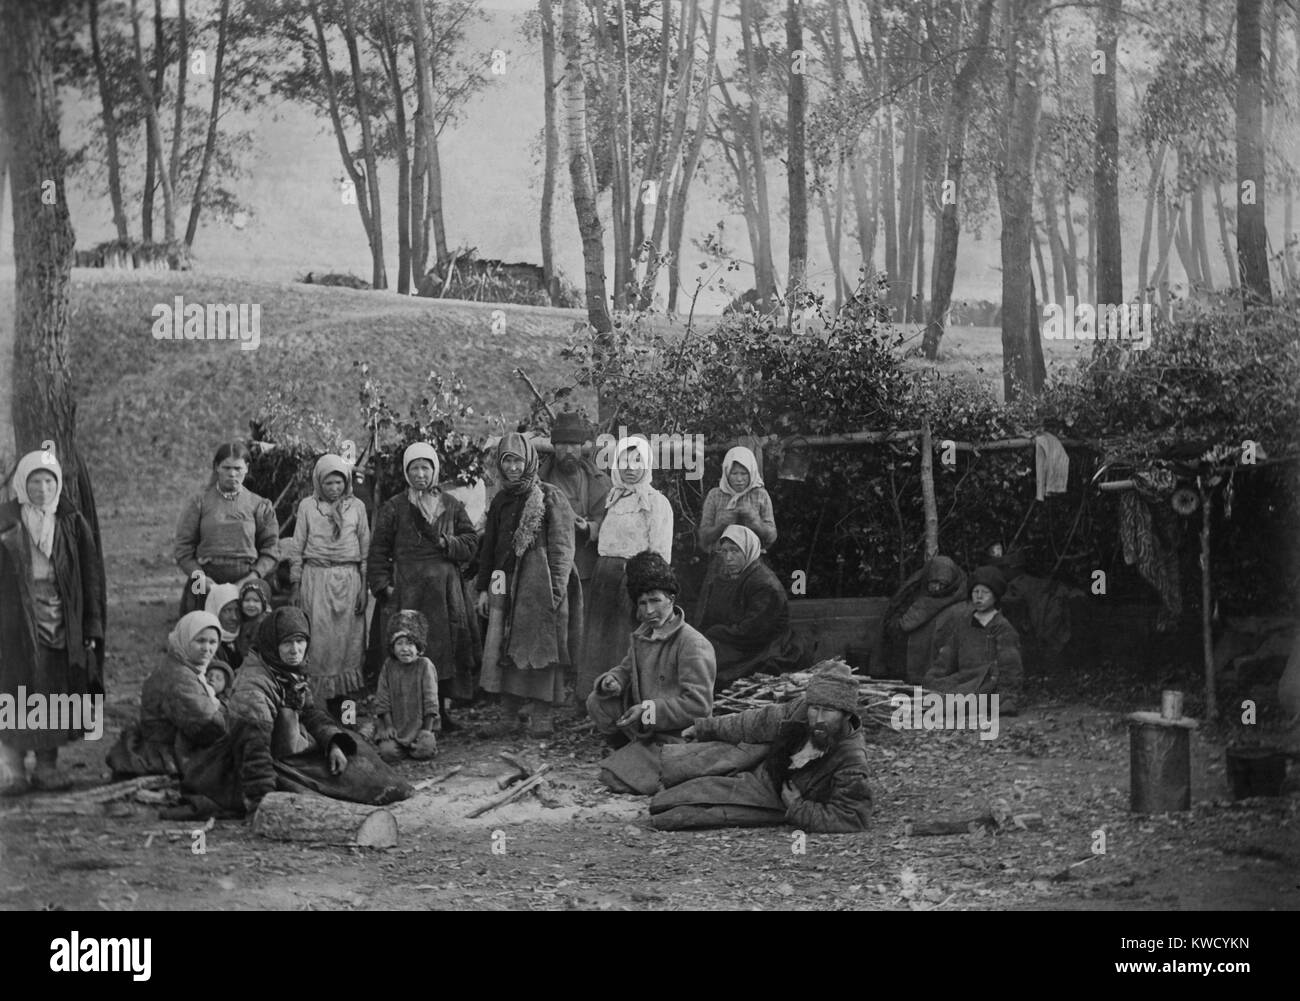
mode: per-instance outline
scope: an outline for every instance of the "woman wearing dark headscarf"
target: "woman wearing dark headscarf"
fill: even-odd
[[[923,677],[930,668],[937,650],[935,643],[936,630],[940,614],[950,607],[966,601],[967,581],[965,572],[949,557],[935,556],[907,580],[890,600],[883,618],[881,640],[871,656],[871,671],[876,676],[903,678],[910,684],[920,684]]]
[[[790,630],[787,595],[779,579],[760,559],[761,543],[757,535],[747,527],[733,524],[724,530],[718,543],[718,569],[715,577],[705,582],[700,596],[697,615],[698,628],[713,646],[717,663],[716,687],[719,691],[735,680],[754,673],[781,673],[803,669],[809,663],[805,651]]]
[[[260,730],[271,748],[279,791],[312,792],[339,799],[379,806],[408,798],[414,790],[382,760],[372,746],[337,724],[329,714],[314,705],[307,677],[311,629],[307,617],[298,608],[287,606],[273,610],[260,624],[256,646],[239,672],[226,709],[230,723],[244,722]]]
[[[310,673],[312,692],[321,707],[365,687],[362,671],[365,641],[366,563],[371,541],[368,516],[363,503],[352,492],[352,467],[336,454],[322,455],[313,470],[313,495],[298,503],[290,574],[294,599],[315,626],[315,644]]]
[[[429,628],[425,653],[438,672],[443,732],[453,729],[447,710],[451,698],[472,699],[476,653],[459,565],[474,558],[479,540],[463,503],[438,487],[440,464],[435,448],[423,442],[410,445],[403,454],[403,466],[409,489],[387,501],[380,510],[371,543],[368,563],[369,589],[383,601],[382,635],[386,636],[392,614],[408,608],[424,615]]]
[[[554,704],[563,700],[563,673],[568,664],[568,587],[574,559],[574,515],[562,491],[538,478],[538,455],[530,442],[516,432],[503,437],[497,452],[502,485],[489,507],[476,582],[478,613],[488,619],[480,684],[485,691],[502,694],[503,721],[482,731],[483,736],[503,736],[518,731],[526,714],[530,736],[548,736],[553,732],[552,713]]]
[[[272,503],[242,487],[252,458],[248,448],[239,442],[229,442],[219,447],[214,458],[212,477],[206,489],[188,502],[181,513],[175,533],[174,557],[187,578],[182,592],[180,614],[203,608],[207,592],[216,584],[229,583],[240,585],[251,579],[268,577],[277,567],[279,527]]]
[[[38,451],[26,454],[17,465],[12,481],[18,499],[0,505],[0,694],[17,701],[20,686],[29,695],[72,696],[79,699],[104,692],[102,662],[105,615],[104,569],[88,522],[62,494],[63,472],[52,452]],[[72,783],[57,768],[58,747],[83,735],[82,730],[0,729],[0,793],[19,794],[28,790],[24,757],[28,749],[36,752],[36,767],[30,783],[40,789],[65,789]]]

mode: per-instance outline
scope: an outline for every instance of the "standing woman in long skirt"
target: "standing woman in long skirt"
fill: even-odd
[[[365,505],[353,494],[351,466],[336,454],[322,455],[313,470],[313,495],[299,502],[294,533],[295,551],[291,558],[292,599],[307,615],[313,629],[313,653],[307,673],[316,706],[328,708],[337,717],[340,699],[365,687],[363,672],[366,602],[366,563],[370,548],[370,530]]]
[[[479,615],[487,619],[480,684],[485,691],[502,695],[503,720],[479,731],[482,737],[514,736],[526,723],[530,737],[549,737],[554,731],[553,708],[564,696],[564,673],[570,662],[568,647],[569,588],[574,556],[574,514],[562,490],[540,480],[537,454],[531,442],[516,432],[504,436],[497,451],[502,485],[489,507],[477,580]]]
[[[205,490],[191,499],[182,510],[176,530],[174,556],[186,579],[182,592],[180,614],[204,609],[207,591],[217,584],[232,583],[241,586],[249,580],[270,577],[278,563],[279,524],[270,501],[245,489],[243,485],[252,455],[241,442],[228,442],[219,447],[214,458],[212,478]]]
[[[626,564],[630,557],[649,549],[671,564],[674,519],[670,501],[651,485],[651,459],[649,443],[643,437],[633,436],[618,441],[610,473],[613,486],[605,501],[605,517],[599,525],[597,543],[598,558],[592,574],[590,589],[591,601],[586,613],[584,650],[580,663],[588,690],[594,678],[612,669],[626,657],[635,620],[626,585]]]
[[[422,613],[429,625],[426,655],[438,672],[442,731],[456,730],[448,714],[450,699],[472,699],[475,652],[460,565],[474,558],[479,541],[463,503],[439,487],[440,462],[434,447],[419,441],[405,449],[402,465],[409,489],[383,503],[376,521],[368,562],[369,589],[383,602],[382,635],[387,635],[388,619],[396,612],[408,608]]]
[[[12,480],[17,499],[0,505],[0,695],[13,700],[18,712],[26,712],[18,691],[43,696],[50,706],[54,697],[70,695],[81,701],[83,710],[90,708],[85,697],[104,694],[102,658],[106,608],[103,566],[88,522],[62,494],[63,472],[52,452],[38,451],[26,454],[18,464]],[[58,747],[83,736],[85,731],[0,728],[0,794],[20,795],[29,788],[24,761],[27,750],[35,751],[36,765],[29,785],[45,790],[67,789],[72,781],[57,769]]]

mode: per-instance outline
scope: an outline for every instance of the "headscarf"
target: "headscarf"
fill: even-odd
[[[307,615],[301,610],[292,606],[283,606],[273,610],[263,618],[259,626],[256,643],[257,652],[261,660],[270,667],[283,674],[300,675],[305,673],[307,660],[301,664],[291,667],[280,659],[278,648],[283,641],[299,636],[307,638],[310,645],[310,625]]]
[[[270,612],[272,608],[270,588],[266,581],[255,577],[239,587],[240,611],[242,621],[236,643],[236,649],[245,657],[256,644],[256,634],[261,622]],[[256,618],[251,619],[244,617],[242,606],[243,599],[249,590],[257,591],[263,602],[263,612]]]
[[[220,626],[220,611],[227,604],[231,602],[238,602],[240,597],[240,588],[234,583],[218,584],[209,591],[205,603],[204,610],[217,618],[220,628],[220,637],[222,642],[230,643],[236,640],[238,633],[226,630],[224,626]]]
[[[639,510],[650,510],[649,493],[652,488],[651,454],[649,442],[642,436],[634,435],[619,441],[614,451],[609,475],[613,484],[604,504],[607,509],[611,507],[624,496],[637,496]],[[623,476],[624,470],[619,461],[622,455],[630,449],[640,453],[644,474],[639,482],[634,484],[625,483]]]
[[[313,471],[314,497],[318,512],[326,516],[333,526],[333,539],[339,540],[344,526],[342,510],[353,493],[352,478],[352,467],[339,456],[330,452],[318,458]],[[331,474],[341,475],[344,480],[344,489],[338,500],[331,502],[326,500],[324,492],[324,479]],[[435,460],[435,485],[437,468]]]
[[[55,517],[63,486],[63,473],[60,465],[52,453],[42,450],[26,453],[18,463],[13,478],[14,489],[21,506],[22,521],[41,552],[48,558],[52,557],[56,521]],[[56,489],[53,496],[39,507],[28,500],[27,481],[31,474],[39,470],[49,471],[56,478]]]
[[[730,525],[724,531],[720,539],[728,539],[738,546],[744,559],[742,571],[751,565],[758,559],[762,549],[760,540],[754,532],[745,526],[737,525]]]
[[[741,498],[750,491],[764,485],[760,469],[754,453],[747,446],[737,446],[730,449],[724,457],[720,482],[720,489],[730,497],[726,509],[734,509]],[[731,467],[738,463],[749,472],[749,485],[737,493],[731,486],[728,478]]]
[[[524,462],[524,468],[521,477],[513,483],[506,479],[503,473],[501,479],[501,489],[508,494],[515,495],[527,494],[538,481],[539,458],[536,450],[530,441],[518,432],[510,432],[502,438],[497,449],[497,465],[509,454],[521,458]]]
[[[177,661],[196,673],[210,693],[215,695],[202,674],[208,663],[193,660],[188,644],[200,633],[209,628],[214,629],[221,635],[220,624],[216,616],[206,611],[193,611],[183,616],[170,633],[168,639],[170,653]]]
[[[440,472],[440,460],[433,446],[424,442],[416,442],[407,447],[403,455],[402,470],[408,484],[408,498],[412,506],[416,510],[432,525],[443,509],[442,493],[439,486]],[[410,482],[407,472],[411,463],[418,459],[424,459],[432,463],[433,471],[430,487],[424,490],[417,490]]]

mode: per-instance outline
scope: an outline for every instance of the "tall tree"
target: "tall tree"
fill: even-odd
[[[0,5],[0,98],[12,200],[15,273],[14,351],[9,365],[0,366],[24,375],[13,384],[11,414],[0,415],[4,425],[12,421],[12,434],[0,435],[0,448],[10,436],[20,452],[36,448],[45,440],[52,440],[65,473],[64,492],[88,519],[99,542],[99,526],[89,472],[77,449],[75,393],[70,369],[69,308],[71,271],[75,241],[67,204],[55,82],[50,5],[40,0],[4,0]],[[102,564],[91,572],[103,573]]]
[[[1124,302],[1122,272],[1122,241],[1119,204],[1119,135],[1117,105],[1117,46],[1122,0],[1103,0],[1098,10],[1095,60],[1099,58],[1102,64],[1093,66],[1093,88],[1096,135],[1094,163],[1094,210],[1097,228],[1095,261],[1097,298],[1100,303],[1119,304]]]
[[[942,215],[937,229],[930,307],[922,342],[923,352],[928,360],[936,359],[954,286],[960,227],[959,202],[963,195],[962,185],[965,166],[965,139],[972,103],[977,95],[976,84],[986,61],[995,0],[981,0],[976,17],[976,24],[968,53],[953,81],[943,127],[945,174],[941,195]]]
[[[787,286],[790,309],[794,309],[794,296],[804,288],[807,262],[807,184],[805,127],[806,87],[805,74],[807,55],[803,49],[803,30],[801,18],[800,0],[787,0],[786,21],[786,37],[789,62],[788,119],[787,183],[789,204],[789,266]]]
[[[101,100],[102,118],[106,141],[108,185],[114,223],[118,240],[124,243],[128,240],[128,225],[124,207],[120,171],[120,160],[116,111],[101,43],[99,25],[99,0],[89,0],[88,6],[90,33],[96,78]]]
[[[606,291],[603,231],[596,201],[594,172],[587,136],[586,82],[583,67],[578,5],[580,0],[562,0],[562,43],[565,59],[565,88],[569,170],[575,210],[583,247],[586,298],[588,321],[594,332],[597,350],[607,364],[613,362],[610,339],[612,328]],[[611,400],[598,398],[598,417],[602,422],[612,417]]]
[[[559,160],[559,136],[557,106],[557,89],[561,82],[555,75],[556,53],[555,26],[551,0],[538,0],[540,18],[543,62],[544,142],[544,167],[540,217],[540,236],[544,280],[552,305],[558,305],[559,282],[555,272],[552,224],[557,171]]]
[[[1247,302],[1271,303],[1272,297],[1268,258],[1265,207],[1265,151],[1262,128],[1262,93],[1261,0],[1237,0],[1236,121],[1238,228],[1237,239],[1242,289]]]
[[[162,192],[164,205],[164,240],[170,245],[175,241],[175,208],[171,174],[166,165],[159,116],[159,99],[155,85],[150,80],[144,61],[138,5],[137,0],[131,0],[130,8],[136,72],[139,89],[144,98],[150,161],[157,173],[157,180]],[[146,200],[143,222],[145,240],[152,238],[152,195],[149,188],[152,171],[146,170]],[[157,32],[157,51],[161,53],[162,43],[161,27]]]
[[[226,50],[230,24],[230,0],[221,0],[218,18],[218,39],[212,78],[212,92],[207,131],[200,169],[191,203],[191,209],[184,238],[186,247],[192,249],[195,240],[205,192],[217,143],[218,129],[222,109],[223,89],[225,84]]]
[[[1043,51],[1045,0],[1007,0],[1002,28],[1005,80],[1002,109],[1003,123],[996,179],[1001,220],[1003,392],[1008,401],[1039,394],[1044,383],[1045,371],[1032,290],[1031,247],[1033,216],[1034,169],[1041,104],[1039,84]]]

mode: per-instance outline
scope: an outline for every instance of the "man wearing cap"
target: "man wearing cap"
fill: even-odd
[[[550,433],[555,455],[543,466],[541,480],[559,488],[565,495],[574,513],[575,545],[574,569],[580,583],[583,609],[590,603],[590,581],[598,557],[597,542],[606,507],[604,503],[613,486],[609,476],[597,469],[593,461],[582,454],[583,447],[591,437],[589,426],[576,411],[564,410],[555,419]],[[605,666],[576,664],[577,682],[575,697],[581,706],[591,689],[594,671]],[[581,617],[574,618],[574,598],[570,598],[570,656],[576,660],[580,649],[583,625]]]
[[[1005,578],[995,566],[981,566],[969,578],[969,602],[946,609],[936,625],[934,647],[936,651],[932,665],[922,681],[924,688],[938,692],[983,695],[996,693],[1000,696],[998,710],[1002,715],[1018,715],[1021,696],[1022,668],[1017,631],[996,607],[1008,589]]]
[[[810,833],[854,833],[867,829],[872,805],[865,744],[857,711],[859,681],[843,661],[825,661],[816,665],[804,695],[790,702],[765,706],[728,716],[699,719],[683,734],[695,742],[664,747],[661,756],[661,781],[664,787],[651,801],[652,824],[659,830],[707,827],[788,824]]]

